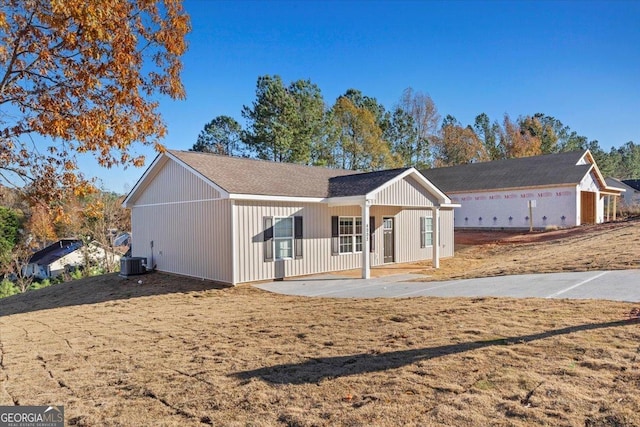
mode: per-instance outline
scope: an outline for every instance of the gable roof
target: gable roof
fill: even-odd
[[[571,152],[502,160],[423,170],[421,172],[425,177],[444,192],[460,192],[557,185],[576,185],[594,168],[593,159],[588,151]],[[578,164],[584,159],[585,164]]]
[[[442,206],[449,206],[452,202],[447,196],[414,168],[405,168],[368,172],[329,168],[218,155],[209,153],[186,151],[168,150],[158,155],[124,200],[123,207],[130,207],[134,204],[137,196],[146,186],[167,161],[174,161],[218,190],[223,198],[272,200],[295,198],[311,199],[316,202],[340,199],[342,203],[349,198],[369,195],[409,175],[413,176],[425,188],[439,200]]]
[[[339,176],[330,178],[329,181],[329,188],[328,197],[347,197],[361,195],[369,193],[395,178],[410,168],[395,169]]]
[[[640,191],[640,179],[629,179],[627,180],[622,180],[621,182],[634,189],[635,190]]]
[[[77,250],[84,245],[81,240],[73,239],[62,239],[57,242],[50,245],[36,252],[30,257],[29,262],[30,263],[41,265],[49,265],[68,254]]]
[[[169,150],[168,154],[190,168],[197,172],[229,194],[234,194],[324,198],[329,196],[329,179],[340,176],[359,174],[357,171],[300,165],[218,155],[207,153]]]
[[[607,186],[614,188],[618,188],[623,191],[632,190],[633,192],[634,188],[626,184],[622,181],[616,178],[612,177],[606,177],[605,180],[607,184]]]

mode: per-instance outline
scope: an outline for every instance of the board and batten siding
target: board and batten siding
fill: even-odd
[[[330,207],[326,204],[304,203],[293,205],[285,202],[267,203],[248,201],[234,201],[234,220],[236,232],[235,255],[237,264],[235,283],[239,283],[273,279],[277,277],[288,277],[361,268],[362,253],[332,254],[331,216],[361,216],[361,208],[357,206]],[[432,216],[432,209],[404,209],[392,206],[372,206],[370,213],[375,219],[374,245],[375,251],[370,254],[371,266],[383,265],[383,217],[393,217],[395,221],[395,240],[396,262],[430,261],[432,256],[432,247],[420,248],[420,216]],[[288,217],[291,216],[303,216],[303,259],[295,259],[264,261],[264,217]],[[453,256],[453,210],[441,210],[441,225],[450,229],[441,231],[441,257]]]
[[[379,191],[376,195],[375,204],[378,205],[405,206],[433,206],[436,199],[414,178],[409,175],[400,180]]]
[[[331,216],[361,216],[360,208],[356,206],[350,207],[330,208],[325,204],[303,203],[294,205],[283,202],[264,203],[247,201],[236,201],[234,205],[236,230],[236,241],[237,283],[272,279],[278,276],[276,269],[284,269],[284,277],[296,276],[356,268],[360,266],[361,254],[331,255]],[[263,217],[276,217],[303,216],[303,255],[301,259],[295,259],[264,261],[264,232]]]
[[[419,261],[431,261],[433,254],[433,246],[420,247],[421,237],[420,219],[423,217],[433,218],[433,210],[429,209],[425,210],[421,209],[405,209],[397,212],[394,217],[395,221],[395,233],[394,237],[395,243],[395,262],[400,263]],[[454,255],[453,209],[440,209],[440,258],[450,257]],[[384,217],[391,216],[383,211],[380,215],[380,220],[376,219],[376,225],[380,224]],[[382,252],[382,250],[375,255],[382,257]],[[382,265],[382,259],[381,257],[380,262],[372,265]],[[382,236],[381,230],[377,235]]]
[[[145,205],[150,205],[158,203],[181,202],[196,202],[202,200],[220,199],[220,193],[209,184],[184,167],[174,161],[169,159],[157,173],[136,200],[132,201],[136,206]]]
[[[154,263],[159,271],[172,273],[228,283],[233,283],[232,271],[231,230],[231,201],[227,199],[191,203],[174,203],[134,206],[131,212],[133,234],[132,255],[146,257],[149,264]]]
[[[146,257],[149,266],[154,265],[161,271],[229,283],[233,283],[231,211],[231,201],[227,199],[219,199],[220,194],[205,181],[172,160],[168,160],[136,199],[131,201],[132,241],[132,255]]]
[[[452,209],[440,209],[440,258],[454,257],[454,227],[455,211]]]

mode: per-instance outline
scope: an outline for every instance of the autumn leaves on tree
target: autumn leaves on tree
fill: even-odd
[[[102,166],[125,165],[142,165],[144,158],[132,154],[131,146],[135,142],[162,149],[160,142],[166,131],[157,111],[157,102],[152,100],[156,94],[179,99],[186,97],[180,78],[182,65],[180,58],[187,48],[185,36],[190,29],[189,18],[183,10],[181,0],[135,0],[0,0],[0,106],[0,174],[3,182],[24,190],[34,198],[55,198],[65,191],[74,191],[78,194],[86,193],[92,187],[78,171],[75,153],[93,153]]]

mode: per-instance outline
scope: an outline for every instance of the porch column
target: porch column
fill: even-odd
[[[440,222],[439,207],[435,206],[432,208],[433,212],[433,239],[432,260],[434,268],[439,268],[440,250]]]
[[[370,205],[371,201],[367,200],[364,200],[361,207],[362,213],[362,240],[363,244],[362,251],[362,279],[370,279],[370,242],[369,238],[370,234],[369,232],[370,226]]]
[[[616,221],[617,217],[616,219],[617,211],[616,213],[617,207],[617,201],[619,196],[615,195],[613,199],[613,221]]]

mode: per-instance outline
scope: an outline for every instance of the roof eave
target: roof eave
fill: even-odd
[[[280,195],[266,195],[252,194],[232,193],[228,193],[228,198],[232,200],[242,200],[265,201],[291,202],[314,203],[320,203],[327,202],[328,199],[323,197],[290,196]]]
[[[224,189],[209,179],[201,173],[180,159],[169,151],[165,151],[164,153],[159,153],[129,193],[122,203],[122,207],[127,208],[131,208],[134,204],[133,202],[136,198],[138,192],[147,185],[153,175],[169,160],[173,160],[174,161],[201,179],[220,193],[220,198],[229,198],[229,193]]]
[[[135,197],[139,190],[149,179],[149,177],[156,168],[161,161],[166,162],[166,158],[160,152],[152,162],[143,174],[138,180],[134,186],[128,194],[122,203],[122,208],[130,208]]]
[[[389,180],[380,186],[366,194],[366,199],[371,199],[375,198],[375,194],[392,185],[398,181],[403,179],[411,174],[426,189],[437,198],[441,205],[451,203],[450,198],[430,181],[415,168],[411,167],[395,177]]]
[[[199,178],[208,184],[220,193],[220,198],[229,198],[229,192],[225,189],[216,183],[188,164],[182,160],[177,156],[169,151],[168,150],[165,154],[171,159],[175,161],[179,164],[184,167]]]
[[[328,207],[343,206],[347,206],[360,205],[364,203],[367,199],[366,195],[355,195],[357,196],[330,197],[323,200],[330,206]]]

